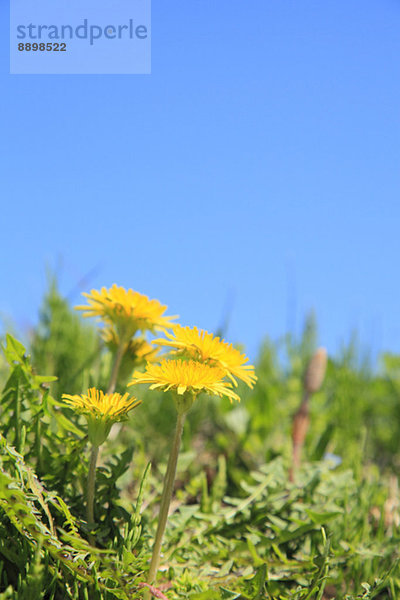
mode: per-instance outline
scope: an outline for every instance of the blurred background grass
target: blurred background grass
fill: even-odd
[[[306,460],[320,459],[327,453],[336,455],[345,466],[356,467],[370,461],[391,472],[398,472],[400,461],[400,356],[388,353],[380,356],[378,364],[372,366],[367,350],[360,348],[355,335],[337,356],[329,357],[327,372],[322,389],[313,395],[311,405],[311,424],[303,454]],[[283,452],[289,457],[292,419],[302,397],[304,371],[318,344],[318,330],[315,315],[311,313],[305,321],[301,336],[297,339],[290,333],[275,342],[266,336],[255,361],[258,382],[252,391],[239,383],[240,405],[203,396],[195,405],[190,414],[185,434],[187,448],[194,442],[205,454],[222,452],[249,463],[260,464]],[[31,333],[29,346],[36,372],[57,376],[57,381],[51,384],[51,392],[56,400],[64,393],[79,393],[93,385],[106,388],[112,356],[101,340],[95,322],[80,317],[60,294],[53,278],[42,304],[38,326]],[[138,438],[146,454],[155,462],[163,457],[175,417],[173,403],[166,393],[146,392],[142,386],[136,386],[134,393],[144,399],[143,405],[132,416],[119,434],[125,438]],[[120,376],[117,391],[125,392],[131,371],[127,363]],[[218,334],[226,337],[226,331],[220,330]],[[157,435],[157,444],[152,443]]]

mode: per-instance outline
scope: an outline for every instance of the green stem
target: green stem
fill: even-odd
[[[92,446],[89,469],[88,477],[87,490],[87,519],[88,525],[90,529],[95,525],[94,516],[94,501],[95,489],[96,467],[99,451],[99,446]],[[89,540],[92,545],[94,545],[94,540],[93,536],[89,535]]]
[[[183,412],[178,414],[174,438],[164,481],[164,485],[161,499],[158,524],[147,581],[148,584],[153,585],[156,579],[160,560],[160,556],[163,537],[167,521],[170,503],[172,495],[181,440],[185,418],[187,413]]]
[[[111,394],[115,391],[119,370],[123,356],[125,352],[125,343],[122,339],[116,352],[111,373],[110,377],[109,386],[108,384],[107,394]]]
[[[21,408],[20,392],[19,387],[19,379],[17,379],[16,392],[15,414],[15,447],[18,452],[21,452],[21,438],[20,434],[21,426],[20,416]]]

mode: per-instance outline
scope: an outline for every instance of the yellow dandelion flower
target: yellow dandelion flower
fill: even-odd
[[[127,290],[114,284],[110,289],[104,287],[99,291],[95,290],[83,294],[88,300],[88,305],[81,305],[74,307],[78,310],[84,311],[83,317],[96,316],[101,318],[108,324],[114,324],[119,334],[125,337],[132,337],[137,330],[146,331],[144,330],[164,329],[172,326],[170,321],[177,317],[171,316],[163,316],[167,306],[163,305],[156,299],[151,300],[146,296],[130,289]]]
[[[74,395],[63,394],[62,398],[69,407],[76,409],[78,413],[83,414],[86,418],[88,422],[88,430],[89,438],[93,445],[100,446],[106,439],[113,423],[125,420],[129,411],[137,406],[142,402],[134,397],[129,397],[128,393],[122,395],[118,393],[106,394],[102,391],[95,388],[90,388],[86,394]]]
[[[154,347],[146,340],[142,337],[136,337],[138,338],[133,338],[127,343],[124,355],[129,357],[135,366],[146,362],[152,362],[158,359],[159,349]],[[102,329],[101,335],[104,341],[110,349],[116,351],[120,345],[120,337],[115,329],[111,324]],[[131,369],[132,367],[132,362],[131,363]]]
[[[116,421],[123,417],[140,402],[133,397],[129,397],[129,393],[122,395],[118,393],[106,394],[104,392],[93,387],[88,390],[87,394],[77,395],[73,395],[63,394],[62,399],[70,406],[77,409],[81,413],[100,417],[109,418]]]
[[[248,359],[245,355],[223,340],[202,329],[186,327],[179,325],[173,325],[173,334],[166,331],[165,334],[168,339],[156,339],[153,343],[162,346],[168,346],[176,349],[176,353],[183,353],[196,360],[219,367],[224,370],[226,376],[230,378],[234,385],[237,385],[235,378],[236,377],[242,380],[252,388],[257,379],[252,365],[247,365]]]
[[[195,396],[199,393],[203,392],[221,397],[225,396],[232,400],[240,400],[239,396],[234,393],[229,382],[224,381],[225,373],[223,369],[191,360],[187,361],[181,360],[164,360],[159,364],[147,364],[145,372],[134,372],[132,381],[127,385],[133,385],[139,383],[150,383],[150,389],[155,389],[159,388],[164,391],[173,390],[179,395],[183,395],[189,393]]]

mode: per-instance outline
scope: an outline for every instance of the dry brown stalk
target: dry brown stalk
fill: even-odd
[[[321,347],[316,350],[309,363],[304,376],[304,393],[302,401],[298,410],[293,418],[292,437],[292,464],[289,473],[289,479],[292,483],[295,478],[295,474],[299,467],[301,462],[301,453],[309,426],[310,421],[309,412],[309,402],[311,395],[317,392],[320,388],[323,382],[326,370],[327,362],[327,354],[326,349]]]

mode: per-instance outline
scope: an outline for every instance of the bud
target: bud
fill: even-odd
[[[304,383],[305,391],[309,394],[313,394],[319,390],[323,382],[325,376],[327,363],[327,352],[325,348],[321,347],[316,350],[309,363],[304,378]]]

